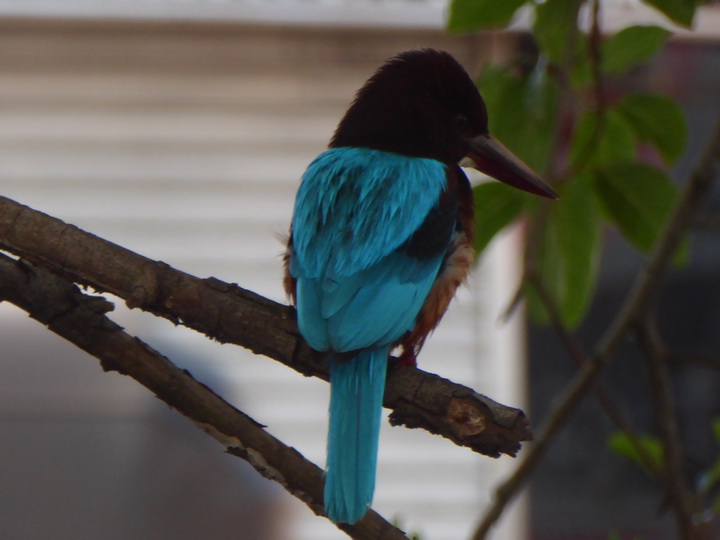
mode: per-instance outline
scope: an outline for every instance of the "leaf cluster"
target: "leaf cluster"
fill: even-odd
[[[602,227],[607,224],[617,229],[630,244],[645,254],[651,249],[679,193],[666,172],[683,152],[688,135],[683,112],[672,99],[653,92],[634,92],[611,99],[604,93],[607,83],[654,59],[671,33],[655,25],[632,25],[604,38],[599,27],[599,0],[561,0],[529,1],[453,0],[449,13],[448,29],[454,33],[507,26],[520,9],[531,10],[532,32],[538,55],[530,69],[514,66],[486,66],[476,83],[488,106],[491,132],[556,187],[561,200],[547,202],[492,181],[474,188],[478,231],[475,248],[480,254],[499,231],[523,215],[532,224],[531,241],[526,253],[526,295],[532,315],[541,322],[548,319],[545,303],[538,300],[533,279],[550,295],[564,324],[572,328],[582,320],[594,293],[603,238]],[[650,0],[646,1],[677,25],[690,26],[697,4],[691,0]],[[587,33],[581,30],[580,19],[592,12],[592,28]]]

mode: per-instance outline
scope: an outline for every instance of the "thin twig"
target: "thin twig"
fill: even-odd
[[[509,503],[523,485],[545,452],[557,433],[567,422],[589,390],[598,375],[611,360],[617,348],[626,336],[627,332],[641,321],[648,308],[677,249],[685,236],[720,170],[720,126],[719,122],[699,164],[687,182],[679,200],[662,230],[645,266],[635,280],[631,289],[620,309],[598,344],[591,361],[582,368],[569,383],[552,408],[535,442],[522,457],[515,470],[506,480],[497,487],[493,502],[486,511],[474,535],[475,540],[484,539]]]
[[[600,0],[593,0],[592,4],[591,25],[589,51],[591,66],[593,77],[593,85],[596,104],[599,114],[604,117],[607,106],[607,97],[604,78],[602,70],[602,51],[601,6]]]
[[[685,351],[668,351],[667,358],[668,361],[675,364],[696,366],[705,369],[718,371],[720,368],[720,355],[711,355],[696,353]]]
[[[641,442],[630,421],[610,395],[602,381],[596,380],[592,385],[592,390],[598,402],[606,413],[619,429],[627,436],[628,440],[639,457],[644,468],[651,474],[661,477],[665,472],[658,467],[657,462]],[[562,318],[557,304],[549,293],[544,285],[539,278],[530,283],[535,289],[541,301],[547,310],[550,318],[551,327],[555,330],[568,353],[575,361],[579,367],[585,366],[590,362],[590,358],[567,328]]]
[[[635,333],[642,351],[649,376],[653,399],[661,429],[661,436],[663,451],[664,478],[666,491],[674,509],[680,537],[684,540],[701,540],[701,535],[693,520],[693,503],[683,471],[679,429],[675,403],[667,365],[666,351],[660,340],[656,326],[650,321],[646,321],[637,327]]]
[[[693,225],[696,230],[715,230],[720,229],[720,216],[710,215],[705,216],[698,216],[695,221]]]
[[[602,69],[602,52],[601,7],[600,0],[593,0],[591,15],[591,29],[588,42],[588,52],[593,82],[595,105],[594,115],[595,119],[595,125],[590,137],[569,165],[569,169],[566,173],[566,178],[573,178],[586,166],[594,152],[606,128],[607,97]]]

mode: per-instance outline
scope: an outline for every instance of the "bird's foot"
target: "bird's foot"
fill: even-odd
[[[417,367],[416,356],[412,350],[404,350],[402,354],[398,358],[398,364],[404,366]]]

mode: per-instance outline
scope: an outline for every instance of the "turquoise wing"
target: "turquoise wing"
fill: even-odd
[[[322,154],[308,168],[298,193],[293,221],[292,253],[289,270],[297,283],[298,321],[301,333],[312,347],[318,350],[350,351],[361,348],[393,343],[414,326],[416,317],[426,298],[443,262],[444,253],[429,257],[416,258],[403,248],[436,206],[446,186],[446,167],[435,160],[406,157],[368,149],[336,148]]]

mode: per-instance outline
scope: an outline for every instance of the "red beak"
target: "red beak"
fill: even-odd
[[[521,190],[545,197],[555,199],[559,198],[556,192],[525,164],[500,142],[489,135],[485,134],[476,137],[470,141],[470,150],[467,157],[471,162],[470,166],[487,175]]]

